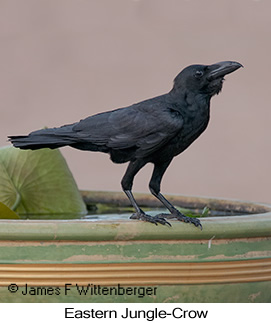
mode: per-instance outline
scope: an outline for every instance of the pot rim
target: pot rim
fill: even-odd
[[[85,219],[65,220],[0,220],[0,240],[31,240],[46,241],[51,240],[74,241],[108,241],[131,240],[209,240],[214,238],[219,239],[258,238],[266,238],[271,237],[271,205],[260,203],[226,199],[172,195],[166,195],[174,204],[188,207],[192,205],[200,207],[206,206],[213,208],[224,208],[244,211],[243,215],[208,217],[201,218],[203,229],[202,231],[191,224],[187,224],[174,220],[171,221],[172,227],[159,225],[155,226],[153,224],[140,221],[124,220],[118,220],[94,221]],[[87,203],[97,203],[97,201],[103,203],[111,201],[124,206],[129,205],[126,198],[122,192],[90,191],[81,191],[82,196]],[[138,193],[134,195],[141,206],[143,201],[147,206],[156,206],[156,201],[148,194],[142,193]]]

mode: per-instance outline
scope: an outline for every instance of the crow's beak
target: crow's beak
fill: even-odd
[[[231,61],[223,61],[209,66],[209,71],[210,71],[207,77],[208,80],[213,80],[217,78],[224,77],[225,75],[233,72],[241,67],[243,67],[243,65],[237,62]]]

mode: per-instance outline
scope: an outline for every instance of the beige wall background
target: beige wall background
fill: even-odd
[[[222,94],[213,98],[211,108],[211,121],[207,130],[188,150],[174,160],[163,179],[162,192],[167,193],[233,198],[266,202],[271,202],[270,187],[270,175],[271,153],[270,149],[271,119],[270,94],[271,60],[271,2],[267,0],[258,1],[248,0],[192,0],[188,1],[180,0],[113,0],[38,0],[1,0],[0,5],[0,98],[1,110],[0,145],[7,145],[6,135],[25,134],[45,126],[51,127],[74,122],[92,114],[128,105],[170,91],[174,78],[184,66],[196,63],[208,64],[224,60],[237,60],[246,67],[227,77]],[[127,165],[114,165],[105,154],[84,152],[64,147],[62,151],[80,188],[95,190],[120,190],[120,181]],[[134,191],[147,192],[152,166],[148,165],[136,176]]]

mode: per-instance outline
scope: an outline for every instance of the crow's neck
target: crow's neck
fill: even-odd
[[[203,93],[195,93],[191,91],[182,90],[173,88],[169,93],[169,98],[171,102],[182,109],[188,110],[192,112],[194,110],[207,110],[209,109],[211,96],[207,94]]]

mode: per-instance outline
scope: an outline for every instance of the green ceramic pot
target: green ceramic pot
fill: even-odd
[[[82,191],[82,195],[90,209],[97,209],[97,213],[84,219],[66,220],[0,220],[0,297],[6,302],[271,302],[271,206],[257,203],[205,198],[177,196],[167,196],[174,205],[201,211],[206,205],[214,216],[202,218],[203,230],[182,222],[171,220],[172,227],[146,223],[129,219],[128,214],[118,215],[115,211],[130,206],[123,193]],[[134,194],[140,205],[151,209],[161,206],[147,194]],[[115,214],[109,214],[112,208]],[[11,284],[17,284],[12,287],[7,288]]]

